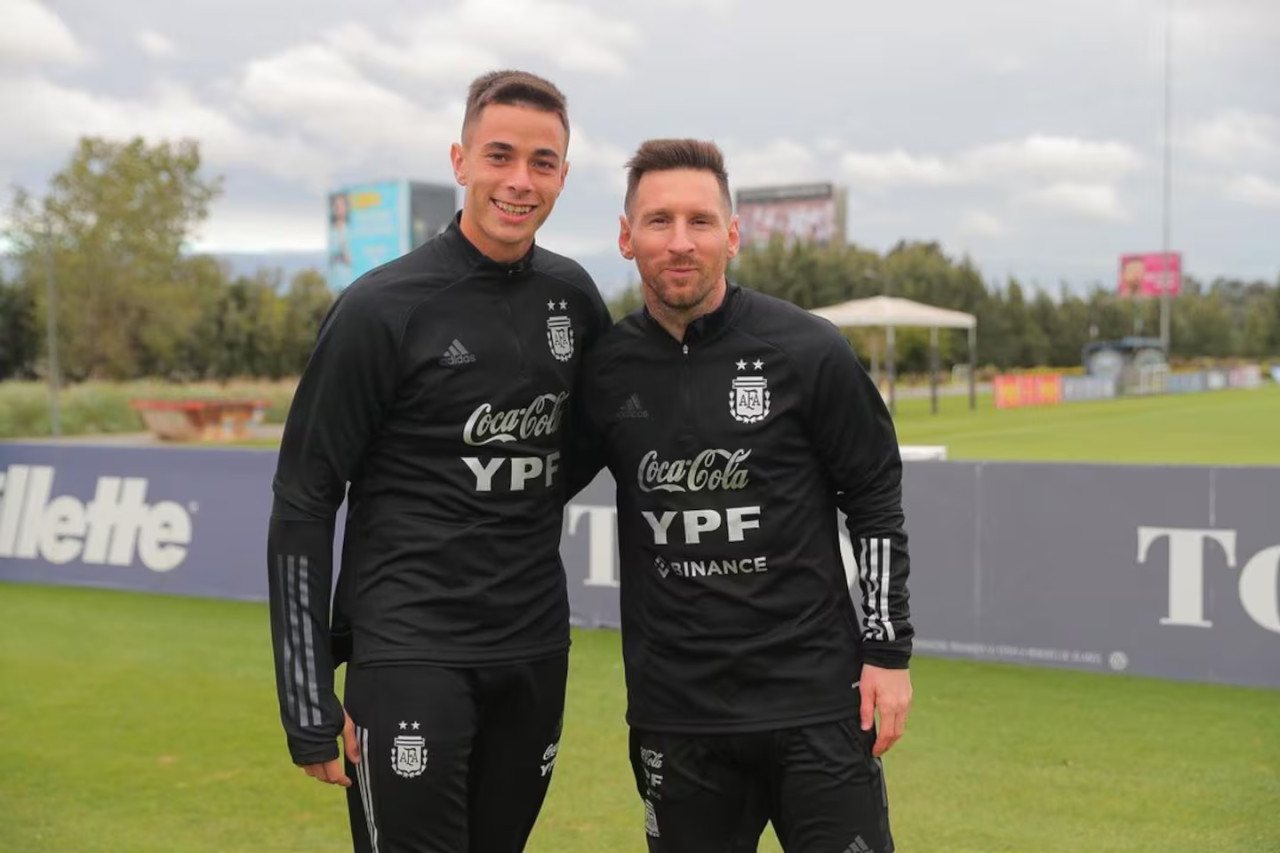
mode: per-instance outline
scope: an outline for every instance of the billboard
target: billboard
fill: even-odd
[[[406,181],[383,181],[349,186],[332,191],[328,196],[328,279],[331,289],[340,290],[365,273],[416,248],[446,226],[456,211],[456,192],[452,185],[425,184]]]
[[[822,245],[843,243],[845,230],[845,195],[843,190],[828,183],[742,189],[737,192],[736,208],[743,247],[767,243],[775,236],[781,236],[786,244],[798,240]]]
[[[1118,294],[1123,297],[1160,296],[1166,292],[1171,296],[1179,295],[1181,287],[1181,253],[1143,253],[1121,255],[1118,288]]]
[[[1063,399],[1063,376],[1056,374],[1008,374],[996,376],[993,381],[993,395],[996,408],[1014,408],[1037,405],[1058,405]]]

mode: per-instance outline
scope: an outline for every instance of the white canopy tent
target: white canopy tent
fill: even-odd
[[[976,360],[976,317],[968,313],[936,307],[897,297],[877,296],[869,298],[853,300],[812,310],[813,314],[824,318],[841,328],[870,327],[884,327],[887,331],[887,349],[886,358],[889,382],[889,404],[891,411],[895,408],[895,328],[900,327],[921,327],[930,329],[930,376],[932,411],[937,412],[938,328],[967,329],[969,342],[969,396],[970,408],[976,408],[975,364]]]

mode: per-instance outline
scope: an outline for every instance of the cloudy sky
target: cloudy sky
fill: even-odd
[[[848,239],[882,251],[901,239],[938,240],[954,255],[969,254],[990,280],[1014,276],[1055,289],[1061,279],[1080,289],[1113,277],[1118,254],[1161,248],[1165,0],[902,0],[896,3],[849,0],[374,0],[183,0],[0,0],[0,184],[42,190],[79,135],[197,137],[211,171],[225,176],[225,190],[197,242],[213,251],[320,250],[325,239],[324,194],[333,185],[390,177],[452,182],[447,146],[457,137],[466,85],[475,75],[500,66],[525,68],[553,78],[569,97],[573,129],[568,186],[539,241],[555,250],[581,256],[608,292],[625,283],[629,269],[614,249],[626,158],[643,138],[679,135],[715,139],[725,149],[734,188],[828,179],[848,189]],[[1277,279],[1280,267],[1280,3],[1276,0],[1173,0],[1173,243],[1192,275]]]

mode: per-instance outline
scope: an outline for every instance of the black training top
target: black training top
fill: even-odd
[[[907,586],[909,563],[901,500],[901,460],[892,421],[881,397],[836,327],[784,301],[731,285],[721,309],[693,323],[680,343],[642,310],[617,323],[587,357],[581,429],[617,480],[622,624],[630,725],[687,733],[753,731],[832,720],[856,714],[861,664],[905,669],[912,651]],[[858,578],[845,577],[837,510],[845,513]],[[855,586],[865,616],[861,625],[850,588]]]
[[[404,256],[362,276],[340,295],[325,320],[291,406],[279,454],[268,544],[271,613],[279,702],[292,758],[301,765],[334,759],[344,718],[332,684],[337,663],[425,662],[460,665],[519,662],[564,651],[569,646],[568,593],[559,554],[564,488],[561,454],[569,398],[583,352],[612,322],[590,276],[577,263],[536,246],[516,264],[494,263],[465,238],[456,220],[445,232]],[[335,517],[345,495],[348,507],[331,631],[329,614]]]

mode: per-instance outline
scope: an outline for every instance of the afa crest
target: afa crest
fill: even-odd
[[[572,359],[574,352],[574,337],[570,318],[565,315],[555,315],[548,318],[547,323],[547,338],[551,353],[559,361],[566,362]]]
[[[733,380],[729,397],[730,412],[737,421],[750,424],[764,420],[769,415],[771,398],[766,378],[762,376],[737,377]]]
[[[427,761],[427,751],[425,747],[425,738],[418,736],[399,736],[394,739],[392,750],[392,766],[397,775],[406,778],[415,778],[424,772]]]

